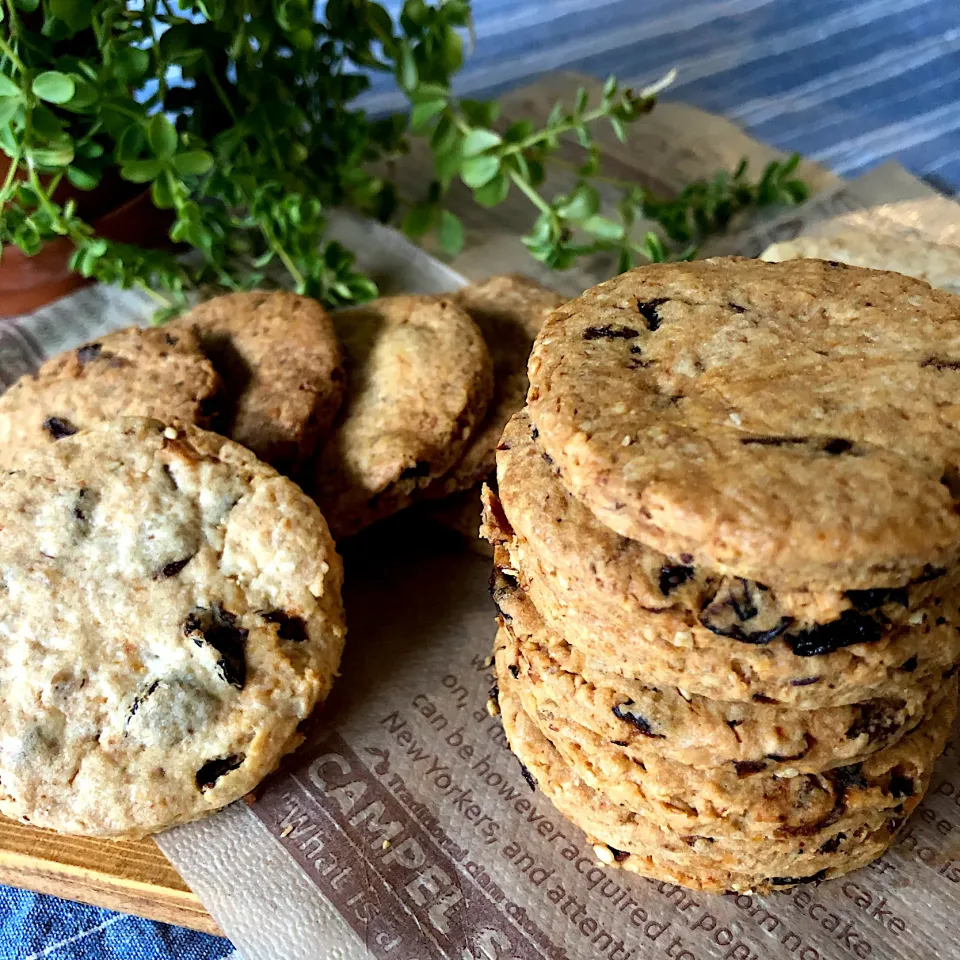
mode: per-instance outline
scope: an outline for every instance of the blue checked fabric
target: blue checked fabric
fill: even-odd
[[[960,190],[960,6],[953,0],[697,0],[665,4],[656,0],[474,0],[477,46],[459,81],[460,94],[495,92],[530,81],[543,72],[567,67],[600,77],[613,73],[625,81],[647,83],[676,65],[680,75],[668,95],[729,116],[759,138],[785,150],[799,150],[846,176],[855,175],[893,157],[940,186]],[[236,955],[228,941],[41,895],[0,887],[0,960],[218,960]],[[375,89],[367,105],[374,111],[400,106],[393,89]]]

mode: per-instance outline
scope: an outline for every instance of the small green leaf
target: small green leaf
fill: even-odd
[[[404,20],[415,26],[420,26],[424,24],[429,16],[429,9],[424,0],[407,0],[403,5],[401,16]]]
[[[92,190],[100,183],[100,175],[97,173],[93,173],[71,165],[67,170],[67,178],[72,185],[81,190]]]
[[[617,80],[615,76],[611,75],[606,80],[603,86],[603,97],[608,99],[614,95],[617,89]]]
[[[506,131],[504,135],[504,140],[509,143],[516,143],[526,139],[534,133],[535,128],[533,123],[528,120],[520,120],[511,124]]]
[[[14,5],[20,10],[31,13],[37,10],[39,6],[39,0],[15,0]]]
[[[64,136],[63,124],[56,114],[46,106],[39,104],[32,110],[32,124],[35,132],[48,141]]]
[[[473,157],[501,143],[502,139],[500,135],[491,130],[475,129],[469,132],[464,139],[462,149],[464,157]]]
[[[20,87],[8,76],[0,74],[0,97],[4,98],[11,97],[20,98],[22,95]]]
[[[431,101],[421,102],[414,105],[411,112],[411,126],[414,131],[422,130],[429,122],[432,118],[443,112],[446,106],[446,100],[433,100]]]
[[[410,98],[412,102],[417,103],[440,99],[446,100],[449,96],[449,89],[445,84],[429,83],[421,83],[415,90],[411,91]]]
[[[495,122],[499,115],[500,107],[496,101],[482,101],[471,99],[462,99],[459,104],[464,115],[470,124],[477,127],[489,127]]]
[[[450,150],[456,141],[458,136],[458,131],[451,117],[445,114],[438,122],[436,127],[431,135],[430,142],[431,147],[435,154],[440,154]]]
[[[475,189],[483,186],[492,180],[497,175],[500,165],[498,158],[488,155],[471,157],[464,160],[461,169],[461,178],[467,186]]]
[[[28,151],[28,155],[35,165],[43,167],[63,167],[71,163],[74,158],[74,153],[72,143],[42,148],[33,148]]]
[[[594,215],[585,220],[582,225],[583,229],[599,239],[610,241],[622,239],[624,232],[624,225],[602,215]]]
[[[440,216],[437,237],[442,249],[449,255],[455,255],[462,250],[464,242],[464,231],[461,220],[448,210],[442,210]]]
[[[404,217],[402,224],[402,230],[408,236],[414,239],[419,239],[429,231],[434,220],[435,208],[430,205],[421,203],[413,206]]]
[[[609,120],[611,126],[618,140],[622,143],[626,141],[625,129],[622,121],[616,117],[610,117]]]
[[[474,200],[480,205],[488,208],[496,206],[503,202],[509,193],[510,185],[510,180],[500,172],[495,177],[483,186],[474,191]]]
[[[599,208],[600,200],[598,192],[593,188],[585,184],[581,184],[574,191],[568,200],[557,208],[557,215],[564,219],[576,221],[586,220],[596,214]]]
[[[122,165],[137,159],[146,147],[146,136],[142,127],[135,122],[123,130],[118,139],[116,150],[116,157],[118,161]]]
[[[214,166],[214,157],[206,150],[193,150],[180,153],[173,157],[172,164],[175,171],[181,176],[199,176],[208,172]]]
[[[153,181],[151,188],[151,198],[154,206],[160,209],[171,209],[174,205],[174,199],[170,186],[168,177],[159,177]]]
[[[588,102],[588,93],[587,89],[583,87],[579,87],[576,94],[574,110],[574,114],[577,116],[581,115],[586,109]]]
[[[33,81],[31,90],[38,98],[54,104],[62,104],[67,102],[73,97],[75,90],[75,83],[72,77],[57,71],[47,71],[39,74]]]
[[[0,126],[5,125],[15,118],[16,114],[23,108],[23,103],[19,99],[13,98],[0,99]]]
[[[456,73],[463,64],[463,42],[459,33],[454,28],[448,28],[444,33],[442,43],[443,65],[446,73],[451,74]]]
[[[401,88],[410,93],[417,85],[419,74],[410,44],[404,43],[397,61],[396,76]]]
[[[92,9],[91,0],[50,0],[49,8],[52,15],[65,22],[71,31],[77,32],[90,24]]]
[[[158,113],[151,118],[147,129],[148,141],[152,150],[156,157],[163,160],[168,159],[175,154],[178,144],[178,136],[175,127],[165,115]]]
[[[436,176],[442,181],[447,181],[454,177],[460,171],[463,161],[463,157],[460,142],[454,139],[452,146],[447,150],[442,152],[438,151],[435,156],[434,165]]]
[[[121,176],[128,181],[136,183],[144,183],[155,179],[162,172],[162,162],[156,159],[135,160],[122,167]]]
[[[124,79],[129,80],[139,79],[146,74],[150,66],[150,57],[147,51],[134,47],[123,47],[118,51],[116,59],[116,67],[118,75]]]
[[[78,112],[91,105],[97,101],[99,94],[97,87],[78,75],[73,76],[75,84],[75,93],[67,105],[68,109]]]

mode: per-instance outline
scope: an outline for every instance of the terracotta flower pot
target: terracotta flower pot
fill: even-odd
[[[53,198],[61,204],[68,196],[76,199],[80,214],[90,221],[98,233],[109,239],[146,247],[164,246],[167,242],[167,233],[171,220],[169,213],[153,206],[149,192],[114,177],[107,177],[95,190],[87,192],[75,191],[68,185],[59,187]],[[4,246],[0,261],[0,316],[13,316],[33,310],[91,282],[70,270],[68,264],[74,246],[65,237],[45,243],[36,256],[28,257],[11,245]],[[0,158],[0,177],[4,176],[9,164],[6,158]]]

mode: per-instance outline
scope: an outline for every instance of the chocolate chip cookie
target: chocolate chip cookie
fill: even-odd
[[[344,638],[340,562],[320,510],[297,486],[230,440],[189,427],[179,429],[148,419],[126,419],[95,427],[24,456],[15,470],[0,474],[0,768],[0,813],[65,833],[135,838],[214,811],[251,790],[299,740],[298,726],[328,692],[338,666]]]
[[[960,384],[960,299],[908,277],[817,260],[798,260],[775,264],[729,258],[641,267],[599,285],[552,313],[541,330],[530,360],[529,412],[543,450],[551,457],[565,486],[607,526],[673,557],[691,555],[692,563],[787,590],[899,588],[931,568],[954,567],[960,557],[960,434],[954,428]]]
[[[336,313],[334,320],[344,350],[348,384],[345,401],[331,435],[326,439],[311,470],[311,488],[337,537],[345,536],[408,505],[415,493],[446,472],[461,455],[487,408],[493,388],[490,354],[474,321],[449,297],[395,296]]]
[[[50,444],[93,425],[122,416],[157,416],[169,421],[207,425],[218,408],[221,381],[210,362],[201,354],[196,336],[189,330],[141,329],[132,327],[111,333],[46,361],[35,374],[24,375],[0,399],[0,467],[10,467],[26,449]]]
[[[285,291],[255,291],[218,296],[199,305],[166,329],[187,327],[197,333],[203,352],[210,358],[226,385],[226,404],[220,424],[222,432],[283,472],[296,474],[313,453],[320,438],[327,432],[340,406],[345,386],[340,351],[332,320],[317,301]]]

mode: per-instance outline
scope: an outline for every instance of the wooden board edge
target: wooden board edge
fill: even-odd
[[[222,937],[223,933],[193,892],[173,890],[112,876],[93,869],[62,864],[52,867],[50,861],[36,859],[27,855],[6,852],[0,864],[0,883],[72,900],[161,922],[180,926]]]

